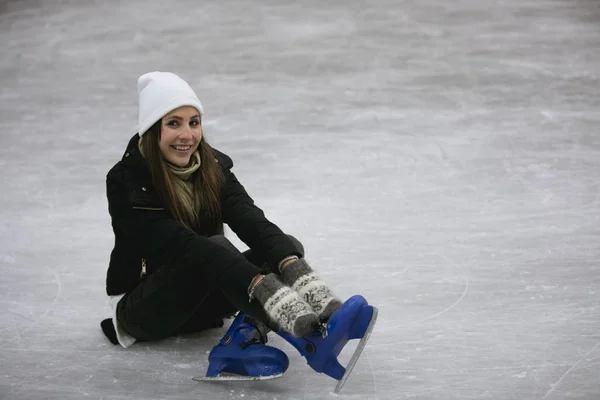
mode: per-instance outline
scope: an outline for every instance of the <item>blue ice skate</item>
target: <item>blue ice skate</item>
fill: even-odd
[[[323,373],[339,381],[334,391],[337,394],[342,388],[361,354],[377,319],[377,308],[369,305],[364,297],[356,295],[350,298],[335,312],[331,316],[327,323],[325,332],[316,332],[301,338],[295,337],[283,332],[277,333],[295,347],[306,359],[308,364],[317,372]],[[348,364],[345,368],[340,364],[337,358],[344,347],[351,339],[361,339]]]
[[[219,343],[211,351],[209,355],[209,365],[206,376],[192,378],[198,381],[230,380],[263,380],[281,377],[289,365],[289,359],[284,352],[274,347],[266,345],[267,341],[267,328],[250,316],[240,313],[235,319]]]

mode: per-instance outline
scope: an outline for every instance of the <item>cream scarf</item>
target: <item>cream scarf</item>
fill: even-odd
[[[198,149],[192,155],[188,164],[184,167],[180,167],[167,162],[168,167],[175,189],[176,195],[181,199],[187,215],[191,217],[191,220],[197,220],[200,203],[198,196],[195,195],[193,182],[188,180],[201,166],[201,159]],[[142,141],[144,137],[143,135],[138,142],[138,147],[143,157]]]

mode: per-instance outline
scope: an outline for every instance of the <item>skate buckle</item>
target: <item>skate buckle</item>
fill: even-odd
[[[321,334],[322,338],[326,338],[328,336],[328,332],[327,327],[325,324],[321,323],[322,324],[318,324],[317,329],[320,334]]]

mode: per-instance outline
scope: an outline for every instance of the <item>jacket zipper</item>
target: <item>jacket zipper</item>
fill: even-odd
[[[141,260],[141,267],[140,280],[144,280],[143,279],[146,274],[146,259],[142,257]]]

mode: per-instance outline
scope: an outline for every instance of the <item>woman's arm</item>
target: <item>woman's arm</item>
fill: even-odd
[[[285,257],[291,255],[301,255],[286,234],[277,226],[266,218],[263,211],[257,206],[233,173],[227,169],[224,172],[226,177],[222,195],[222,209],[223,219],[243,242],[266,259],[269,265],[276,266]]]

